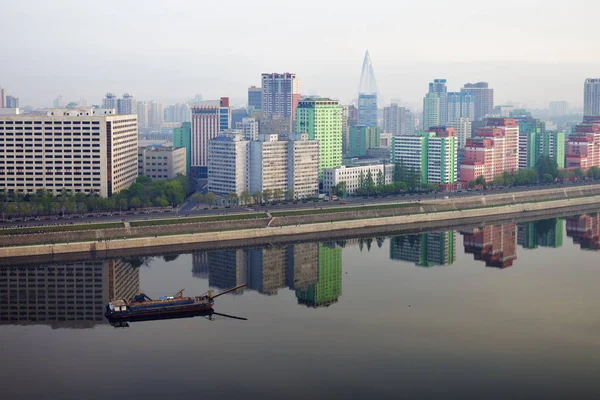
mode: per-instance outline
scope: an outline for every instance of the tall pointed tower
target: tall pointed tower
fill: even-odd
[[[367,49],[364,59],[361,74],[360,82],[358,90],[359,94],[358,101],[358,123],[363,125],[378,126],[377,103],[377,97],[378,89],[374,73],[372,64],[368,50]]]
[[[358,90],[359,94],[373,94],[377,95],[378,89],[373,69],[372,63],[370,57],[369,52],[367,49],[364,59],[361,74],[360,82]]]

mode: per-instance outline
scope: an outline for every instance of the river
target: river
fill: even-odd
[[[493,225],[462,230],[391,237],[378,237],[185,254],[0,267],[0,398],[5,399],[84,399],[261,398],[480,398],[596,398],[600,387],[597,377],[600,355],[600,213],[526,223]],[[187,295],[199,295],[210,289],[217,291],[245,283],[248,287],[215,299],[215,312],[247,319],[241,320],[222,315],[129,323],[126,327],[112,327],[103,316],[105,304],[113,298],[128,298],[141,290],[152,298],[184,290]]]

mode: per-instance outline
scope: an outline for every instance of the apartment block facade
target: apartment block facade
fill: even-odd
[[[45,114],[20,114],[0,116],[0,189],[5,189],[9,192],[34,193],[41,188],[58,194],[63,188],[72,193],[96,193],[103,197],[108,197],[130,186],[137,179],[138,171],[137,159],[138,139],[137,115],[116,115],[114,109],[48,109]]]

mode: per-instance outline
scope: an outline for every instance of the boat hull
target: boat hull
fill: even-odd
[[[165,307],[152,309],[134,310],[130,310],[122,312],[108,312],[104,315],[108,320],[117,321],[129,321],[155,318],[158,317],[165,317],[189,314],[199,312],[208,312],[212,311],[213,302],[209,303],[193,304],[192,305],[173,307]]]

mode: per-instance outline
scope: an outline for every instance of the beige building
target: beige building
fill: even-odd
[[[315,140],[309,140],[307,134],[289,134],[289,140],[279,140],[279,136],[274,134],[259,134],[259,141],[248,141],[241,130],[230,130],[214,139],[209,141],[209,164],[208,169],[209,191],[224,196],[234,192],[240,195],[242,191],[247,190],[251,193],[269,191],[271,198],[277,190],[283,196],[287,196],[287,191],[293,189],[295,198],[302,198],[315,196],[318,192],[319,143]]]
[[[346,182],[347,190],[347,194],[355,194],[360,187],[361,175],[363,180],[368,176],[369,171],[375,184],[377,183],[377,180],[380,173],[384,180],[382,184],[387,185],[393,183],[394,173],[394,164],[375,164],[377,165],[359,166],[354,167],[342,166],[335,168],[328,168],[323,170],[323,190],[327,192],[332,191],[335,186],[342,182]]]
[[[0,190],[5,188],[8,192],[33,193],[42,188],[57,194],[63,189],[73,193],[96,193],[103,197],[107,197],[129,187],[136,180],[138,172],[137,165],[138,133],[137,115],[115,115],[114,109],[48,109],[45,114],[24,114],[0,116]]]
[[[186,175],[186,147],[151,146],[138,148],[138,175],[143,175],[155,179],[170,179],[175,178],[178,174]]]

